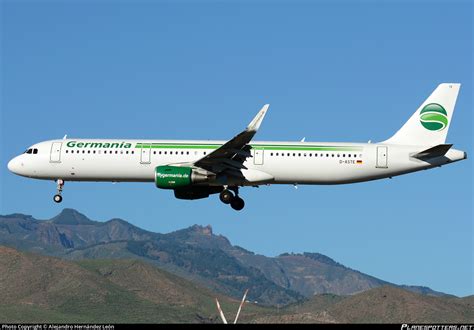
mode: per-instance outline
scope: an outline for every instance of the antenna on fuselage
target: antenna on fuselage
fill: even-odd
[[[65,134],[63,138],[63,140],[66,140],[67,138],[67,134]]]

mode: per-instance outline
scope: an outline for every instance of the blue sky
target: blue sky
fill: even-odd
[[[56,188],[54,182],[30,180],[8,173],[7,161],[35,142],[62,137],[187,139],[228,139],[244,128],[264,103],[271,103],[270,109],[256,139],[297,141],[304,137],[309,141],[378,141],[388,138],[401,126],[440,82],[461,82],[462,86],[447,141],[472,155],[473,27],[473,7],[469,1],[407,2],[237,1],[217,2],[1,1],[1,121],[0,214],[21,212],[45,219],[54,216],[64,207],[72,207],[99,221],[119,216],[140,227],[157,232],[168,232],[195,224],[212,225],[214,232],[227,236],[232,243],[271,257],[284,252],[321,252],[352,268],[392,282],[428,286],[434,289],[462,296],[474,293],[472,159],[441,168],[380,181],[340,186],[280,186],[242,189],[247,207],[239,213],[220,203],[217,196],[193,202],[176,200],[171,192],[156,189],[152,183],[66,183],[63,204],[57,205],[51,200]]]

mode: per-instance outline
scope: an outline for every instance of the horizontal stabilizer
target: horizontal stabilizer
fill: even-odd
[[[428,159],[444,156],[453,145],[451,144],[440,144],[438,145],[422,151],[413,155],[412,156],[412,157],[423,160]]]

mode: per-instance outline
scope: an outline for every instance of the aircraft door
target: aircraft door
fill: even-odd
[[[147,164],[151,163],[151,144],[142,144],[141,151],[141,155],[140,162],[143,164]]]
[[[262,149],[254,149],[254,154],[253,156],[254,160],[254,164],[257,165],[263,165],[264,161],[264,150]]]
[[[62,142],[53,142],[51,146],[50,161],[51,162],[56,163],[60,163],[61,161],[61,154]]]
[[[378,146],[377,148],[377,152],[376,167],[379,168],[387,168],[388,166],[388,147],[386,146]]]

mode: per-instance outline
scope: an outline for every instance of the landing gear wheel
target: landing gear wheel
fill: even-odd
[[[57,193],[53,198],[54,202],[59,203],[62,201],[62,197],[61,195],[64,185],[64,180],[60,179],[58,179],[56,180],[57,186]]]
[[[219,197],[220,197],[221,202],[223,202],[225,204],[230,204],[231,202],[234,198],[234,196],[232,192],[226,189],[221,192]]]
[[[245,205],[245,203],[243,199],[237,196],[233,198],[230,204],[233,209],[239,211],[243,209]]]

